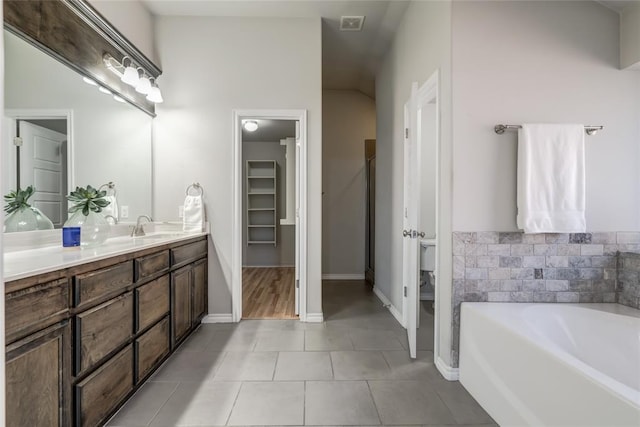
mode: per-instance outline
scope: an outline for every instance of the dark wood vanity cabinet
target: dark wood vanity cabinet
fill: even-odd
[[[124,402],[198,325],[207,311],[207,237],[199,237],[187,241],[164,245],[43,275],[10,282],[5,285],[6,317],[7,425],[41,426],[102,426]]]

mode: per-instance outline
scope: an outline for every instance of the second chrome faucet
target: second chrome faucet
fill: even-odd
[[[152,222],[152,218],[150,216],[144,215],[140,215],[137,219],[136,224],[133,230],[132,229],[131,237],[136,237],[145,236],[143,225],[141,222],[142,219],[146,219],[148,222]]]

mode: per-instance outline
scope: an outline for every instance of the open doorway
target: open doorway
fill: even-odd
[[[36,190],[29,202],[51,220],[55,228],[60,228],[67,219],[67,196],[71,173],[71,162],[69,158],[71,134],[71,113],[64,111],[28,111],[6,110],[3,120],[2,155],[2,195],[18,188],[24,189],[31,185]]]
[[[295,262],[296,232],[295,210],[296,202],[295,180],[296,162],[296,120],[243,119],[242,132],[243,196],[245,213],[243,217],[242,278],[243,319],[297,319]]]
[[[244,110],[234,112],[234,184],[232,308],[234,321],[245,319],[306,319],[306,110]]]

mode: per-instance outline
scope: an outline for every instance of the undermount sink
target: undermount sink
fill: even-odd
[[[180,232],[170,232],[168,233],[155,233],[142,236],[133,236],[133,240],[139,241],[150,240],[157,240],[173,238],[181,237],[186,235],[188,233]]]

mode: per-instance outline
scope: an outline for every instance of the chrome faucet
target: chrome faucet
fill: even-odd
[[[118,224],[118,220],[112,215],[105,215],[104,217],[106,221],[111,223],[110,224],[116,225]],[[108,220],[111,219],[111,221]]]
[[[140,237],[145,235],[143,224],[141,224],[141,220],[145,218],[148,222],[152,222],[152,218],[150,216],[144,215],[140,215],[137,219],[136,225],[133,230],[131,236],[132,237]]]

